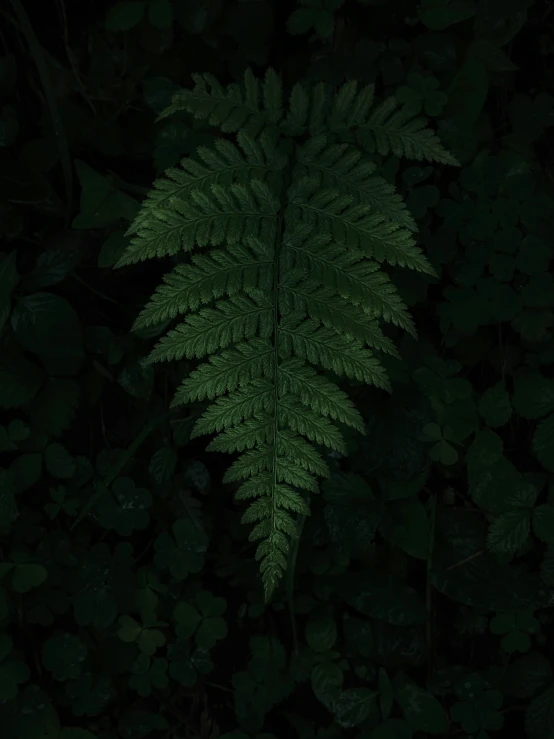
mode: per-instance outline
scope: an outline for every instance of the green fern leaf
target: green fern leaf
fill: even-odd
[[[374,174],[376,167],[375,163],[363,159],[363,154],[352,146],[337,143],[329,145],[329,135],[320,135],[310,139],[298,152],[298,164],[294,175],[301,177],[320,172],[321,176],[321,186],[328,189],[335,189],[357,196],[370,207],[372,212],[379,213],[395,223],[415,232],[418,228],[405,202],[393,186],[381,177]]]
[[[172,405],[208,401],[191,435],[213,434],[207,449],[238,454],[223,476],[226,483],[237,483],[236,500],[247,504],[241,520],[252,526],[251,535],[267,599],[283,575],[298,529],[296,517],[310,514],[306,496],[319,492],[318,479],[330,476],[321,447],[347,453],[341,423],[363,432],[365,423],[346,392],[320,372],[324,370],[390,391],[390,383],[380,360],[381,354],[399,355],[382,324],[391,323],[415,336],[415,326],[390,277],[380,267],[385,263],[431,274],[435,273],[415,240],[415,224],[398,192],[375,173],[376,165],[366,151],[446,163],[455,163],[421,118],[413,119],[391,99],[375,106],[374,87],[345,83],[334,96],[323,82],[310,87],[295,84],[283,112],[281,81],[270,69],[262,81],[247,71],[242,82],[224,86],[208,74],[195,75],[193,90],[178,92],[168,113],[183,109],[228,133],[237,133],[235,141],[219,140],[173,168],[152,188],[130,230],[131,242],[118,266],[169,255],[181,260],[165,278],[134,323],[137,329],[181,318],[160,340],[149,355],[150,362],[179,360],[184,357],[198,362],[177,390]],[[207,252],[188,254],[198,247]],[[365,151],[353,144],[361,140]]]
[[[458,161],[444,149],[438,137],[431,130],[427,128],[425,119],[421,117],[415,117],[405,108],[397,109],[398,103],[393,96],[383,101],[372,113],[367,123],[362,124],[358,131],[359,142],[369,151],[375,151],[384,156],[392,154],[399,157],[406,157],[411,160],[434,162],[458,166]]]
[[[255,137],[264,129],[279,123],[283,115],[281,82],[274,70],[268,69],[263,84],[256,78],[249,68],[241,84],[233,84],[223,87],[216,78],[209,74],[192,74],[195,87],[191,90],[181,90],[174,95],[171,105],[160,115],[161,119],[184,109],[198,119],[207,119],[210,125],[216,126],[225,132],[243,131]]]
[[[191,315],[181,324],[162,338],[149,357],[149,362],[180,360],[184,357],[191,358],[195,357],[200,358],[236,343],[258,336],[269,339],[273,331],[273,306],[267,295],[261,292],[256,293],[252,291],[251,295],[237,295],[226,301],[220,301],[215,308],[204,308],[198,313]]]
[[[233,184],[227,188],[214,184],[208,193],[195,189],[190,191],[187,200],[174,198],[167,207],[148,206],[149,217],[133,227],[136,231],[129,247],[117,264],[117,268],[156,257],[173,256],[182,251],[191,251],[195,246],[220,245],[226,241],[232,244],[237,243],[246,235],[257,236],[266,243],[271,243],[274,238],[275,216],[279,212],[280,203],[267,185],[259,179],[254,179],[247,185]]]
[[[354,202],[354,196],[335,190],[322,189],[317,178],[303,177],[294,182],[288,190],[290,207],[287,220],[291,224],[298,220],[308,223],[319,230],[329,230],[336,241],[359,248],[367,258],[435,275],[434,271],[421,251],[416,245],[411,232],[378,213],[374,213],[370,205]]]
[[[246,236],[243,244],[233,244],[228,246],[227,250],[213,250],[209,255],[192,255],[192,264],[179,265],[171,272],[164,276],[162,285],[158,287],[151,299],[136,319],[133,329],[136,330],[166,321],[186,312],[195,311],[201,306],[225,295],[232,296],[248,288],[257,288],[266,292],[271,290],[272,282],[269,269],[273,263],[272,252],[265,243],[251,236]]]

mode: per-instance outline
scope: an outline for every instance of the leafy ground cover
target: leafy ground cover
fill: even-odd
[[[195,739],[297,736],[301,739],[411,739],[425,736],[554,738],[553,610],[554,602],[554,292],[551,273],[554,94],[551,3],[528,0],[345,0],[196,0],[129,0],[75,3],[49,0],[42,14],[18,0],[9,0],[1,13],[0,226],[0,719],[7,739]],[[383,355],[392,392],[352,382],[345,386],[364,419],[364,432],[346,430],[347,453],[327,452],[331,475],[314,497],[284,581],[266,603],[257,564],[231,483],[222,482],[229,455],[207,450],[205,440],[191,435],[204,403],[171,408],[172,397],[192,360],[152,365],[144,361],[165,326],[131,327],[166,270],[161,262],[114,270],[129,244],[127,230],[156,177],[202,146],[211,147],[221,132],[184,111],[158,119],[195,72],[210,73],[225,84],[241,79],[247,67],[262,77],[268,66],[278,71],[286,87],[324,83],[330,94],[348,81],[374,85],[380,100],[393,95],[410,115],[423,114],[461,167],[418,163],[378,152],[373,155],[379,176],[398,189],[417,228],[417,240],[436,274],[386,267],[412,314],[417,338],[393,326],[385,329],[401,356]]]

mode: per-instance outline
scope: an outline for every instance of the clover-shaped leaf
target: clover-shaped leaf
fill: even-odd
[[[415,115],[419,114],[423,110],[427,116],[436,116],[440,115],[448,99],[447,94],[439,90],[439,81],[433,76],[424,76],[418,73],[410,73],[407,78],[405,85],[400,86],[396,92],[396,97],[399,102],[405,105],[410,114]]]
[[[313,650],[317,652],[328,652],[334,645],[337,638],[337,628],[331,608],[321,608],[312,612],[306,626],[306,641]]]
[[[474,673],[457,682],[454,686],[454,692],[459,701],[450,708],[450,714],[453,721],[460,723],[464,731],[472,734],[487,730],[498,730],[503,726],[504,717],[500,711],[503,701],[503,694],[497,690],[492,690],[481,676]]]
[[[0,634],[0,702],[10,700],[16,697],[18,693],[18,685],[26,682],[30,676],[30,671],[26,664],[13,655],[12,651],[13,647],[12,639],[7,634]]]
[[[505,425],[511,417],[512,409],[509,396],[503,384],[501,382],[484,392],[479,401],[479,412],[489,427],[494,428]]]
[[[207,549],[208,539],[204,532],[187,519],[179,519],[172,526],[173,536],[167,532],[160,534],[153,545],[156,551],[154,558],[155,565],[162,569],[168,569],[171,575],[178,580],[185,580],[190,573],[199,573],[204,565],[204,556]]]
[[[393,681],[396,697],[406,720],[410,725],[414,732],[426,732],[430,734],[442,734],[447,732],[448,718],[446,713],[440,702],[432,693],[407,679],[401,672]]]
[[[103,495],[98,502],[96,508],[96,514],[99,522],[104,528],[115,531],[121,536],[129,536],[135,531],[145,530],[149,523],[149,515],[148,510],[152,503],[152,496],[147,489],[135,486],[133,479],[129,477],[119,477],[112,484],[111,491]]]
[[[292,12],[287,21],[287,29],[290,35],[296,35],[305,33],[313,29],[322,38],[328,38],[332,36],[335,22],[334,17],[334,11],[338,9],[341,0],[301,0],[301,6]]]
[[[170,661],[169,674],[182,685],[188,687],[192,687],[196,683],[198,674],[207,674],[212,670],[214,666],[207,649],[202,648],[198,648],[191,654],[190,646],[188,641],[182,640],[168,647],[168,657]]]
[[[48,445],[44,451],[44,458],[46,469],[52,476],[63,479],[68,479],[72,477],[76,470],[76,465],[75,460],[61,443],[55,442]]]
[[[62,511],[67,515],[74,517],[78,513],[80,506],[78,499],[69,497],[68,489],[63,485],[59,485],[55,487],[51,487],[49,491],[53,502],[44,505],[44,509],[46,513],[51,519],[55,519]]]
[[[81,640],[75,635],[69,633],[65,633],[58,636],[52,637],[46,641],[43,647],[42,654],[42,661],[44,665],[52,674],[54,679],[62,681],[71,679],[75,679],[81,674],[82,668],[82,664],[86,658],[88,650]]]
[[[71,708],[73,715],[77,717],[84,716],[90,717],[99,715],[105,707],[116,695],[115,689],[112,680],[109,675],[101,674],[95,677],[90,673],[85,673],[78,677],[77,679],[67,683],[65,687],[67,694],[71,701]]]
[[[17,703],[12,707],[16,710],[12,713],[8,706],[1,706],[3,710],[3,721],[7,720],[9,726],[3,725],[3,730],[8,729],[8,735],[12,734],[11,727],[15,729],[15,736],[27,739],[59,739],[60,721],[49,695],[43,691],[35,684],[29,684],[22,692]],[[5,707],[8,707],[8,712],[4,712]]]
[[[445,427],[443,431],[437,423],[427,423],[423,428],[423,440],[432,443],[433,445],[429,453],[432,460],[439,461],[445,465],[452,465],[456,463],[458,459],[458,452],[449,442],[454,440],[449,428]]]
[[[112,556],[107,545],[102,542],[83,554],[73,581],[75,616],[77,623],[84,626],[93,625],[98,628],[108,628],[117,617],[118,611],[125,610],[133,603],[136,590],[136,578],[131,567],[132,561],[131,557],[132,549],[129,544],[121,543],[116,547]]]
[[[11,581],[14,591],[21,594],[25,594],[44,583],[48,576],[48,570],[42,565],[27,561],[28,557],[22,553],[17,552],[12,554],[13,563],[5,562],[0,564],[0,578],[9,572],[12,573]]]
[[[168,663],[166,659],[159,658],[151,659],[148,655],[141,653],[132,665],[132,674],[129,680],[129,686],[137,692],[141,697],[148,697],[152,692],[153,688],[161,689],[167,686],[169,682],[167,674]]]
[[[223,639],[227,634],[227,622],[221,617],[226,609],[226,602],[224,598],[218,597],[207,591],[201,590],[196,595],[194,599],[194,605],[183,602],[177,605],[174,612],[174,617],[177,625],[176,629],[178,636],[182,639],[186,639],[194,635],[198,645],[206,650],[214,646],[217,641]]]
[[[530,636],[539,632],[540,626],[539,622],[535,617],[532,611],[523,611],[512,613],[502,613],[498,614],[491,619],[489,626],[492,633],[502,636],[501,645],[502,649],[508,653],[519,652],[524,653],[530,648],[531,644]]]
[[[139,650],[149,656],[153,656],[157,649],[165,644],[166,639],[162,631],[156,628],[152,628],[147,624],[141,624],[131,617],[127,615],[122,615],[119,619],[119,627],[118,634],[121,641],[129,643],[136,642]],[[161,625],[157,623],[154,625]]]

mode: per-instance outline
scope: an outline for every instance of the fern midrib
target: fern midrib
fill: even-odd
[[[280,204],[278,226],[276,230],[275,241],[273,273],[273,315],[274,325],[273,350],[274,354],[273,373],[273,390],[274,394],[273,411],[273,446],[272,483],[271,532],[274,532],[278,507],[277,502],[277,459],[278,437],[279,373],[280,350],[279,345],[279,302],[280,278],[279,270],[280,266],[280,255],[283,243],[285,223],[284,215],[288,205],[287,193],[292,180],[292,164],[289,159],[288,166],[282,169],[284,174],[280,195]]]

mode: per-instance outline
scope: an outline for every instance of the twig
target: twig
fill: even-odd
[[[446,570],[447,572],[463,565],[486,552],[486,548],[484,548],[458,562],[448,567]]]

